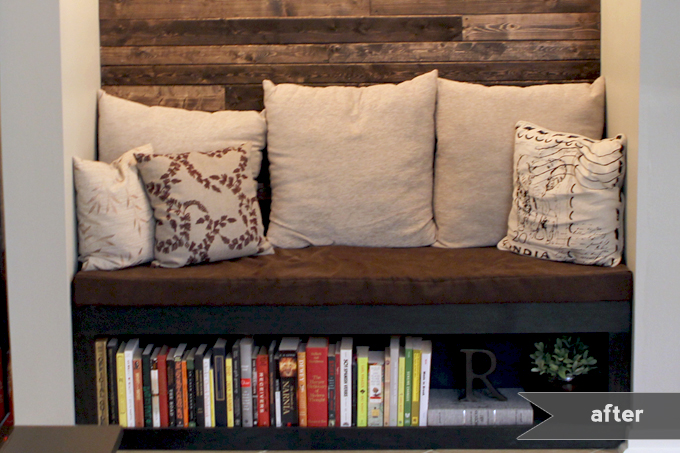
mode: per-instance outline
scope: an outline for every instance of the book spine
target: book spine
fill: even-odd
[[[195,363],[193,359],[186,360],[187,396],[188,403],[187,405],[188,425],[190,427],[197,427],[197,422],[196,399],[197,394],[196,387],[196,382]]]
[[[405,351],[405,379],[404,402],[404,426],[411,426],[412,393],[413,391],[412,384],[413,386],[413,357],[412,340],[407,337]]]
[[[384,425],[383,408],[383,363],[371,363],[368,368],[368,426],[378,427]]]
[[[142,385],[143,407],[143,426],[148,427],[153,426],[153,416],[151,378],[151,354],[153,349],[153,345],[148,345],[145,349],[142,355]]]
[[[116,354],[118,345],[118,339],[110,339],[107,345],[107,376],[108,396],[109,424],[115,425],[119,423],[118,414],[117,374]]]
[[[210,382],[211,394],[215,395],[215,378],[214,365],[212,365],[210,371]],[[211,418],[210,422],[210,426],[213,427],[217,426],[216,421],[215,404],[211,404],[211,412],[210,416]]]
[[[414,426],[419,426],[420,406],[420,383],[421,363],[422,357],[420,349],[414,349],[413,352],[412,390],[411,425]]]
[[[251,382],[252,398],[252,415],[253,421],[252,426],[258,426],[259,421],[258,419],[259,415],[258,410],[258,396],[257,392],[258,386],[257,363],[257,348],[254,346],[252,351],[251,362],[252,384]]]
[[[262,427],[266,427],[270,426],[269,399],[269,374],[268,353],[264,353],[264,346],[261,352],[256,359],[257,387],[257,398],[258,426]]]
[[[358,399],[358,392],[356,391],[358,388],[358,376],[357,357],[355,353],[352,358],[352,389],[355,389],[352,393],[352,413],[351,418],[353,427],[357,427],[358,414],[358,407],[357,403]]]
[[[214,390],[211,385],[211,375],[212,371],[211,367],[212,355],[212,349],[204,357],[202,367],[203,365],[204,393],[204,415],[205,419],[204,424],[205,427],[214,427],[212,421],[214,412],[213,407]]]
[[[328,411],[328,427],[336,427],[336,357],[334,352],[328,354],[328,390],[327,394],[328,404],[327,403]]]
[[[226,391],[227,413],[227,427],[232,428],[234,427],[234,400],[233,357],[231,353],[226,355],[225,365],[225,369],[226,385],[225,389]]]
[[[423,341],[422,363],[421,367],[420,398],[420,426],[428,426],[428,415],[429,404],[430,382],[431,366],[432,352],[432,346],[430,341]]]
[[[124,353],[119,350],[116,355],[117,385],[119,417],[119,425],[123,427],[128,427],[127,420],[127,410],[126,403],[127,405],[126,386],[126,370]],[[125,345],[124,341],[120,349],[123,349]]]
[[[225,366],[226,356],[226,340],[220,339],[214,344],[213,350],[214,388],[215,386],[214,396],[215,426],[220,427],[227,427],[227,421],[226,386]]]
[[[241,341],[240,347],[241,373],[240,385],[241,389],[241,405],[242,427],[253,427],[253,415],[252,398],[253,394],[252,383],[252,341],[245,341],[250,339],[243,338]]]
[[[268,371],[269,393],[269,404],[270,426],[276,426],[276,417],[275,394],[276,368],[276,363],[274,358],[276,350],[276,342],[275,340],[270,343],[268,351]]]
[[[335,396],[335,408],[336,426],[341,426],[341,407],[342,385],[342,373],[341,346],[341,342],[337,342],[335,350],[335,383],[336,387]]]
[[[340,401],[340,423],[342,427],[348,427],[352,426],[352,350],[350,345],[349,349],[341,346],[340,359],[341,386]]]
[[[176,400],[175,369],[175,361],[171,354],[176,350],[173,347],[168,354],[167,361],[167,382],[168,404],[168,426],[173,427],[177,426],[176,421]]]
[[[306,350],[303,346],[298,352],[297,356],[298,368],[297,397],[298,395],[298,415],[299,419],[298,422],[300,427],[306,427],[308,419],[307,406],[307,386],[306,363]]]
[[[275,383],[275,398],[274,396],[275,402],[275,427],[283,427],[282,420],[282,411],[281,388],[281,382],[279,377],[277,376]]]
[[[133,375],[134,397],[134,401],[135,427],[144,427],[145,425],[144,389],[142,363],[141,356],[133,358]]]
[[[161,348],[157,348],[150,360],[150,377],[151,399],[151,407],[152,411],[151,422],[151,427],[161,428],[160,419],[160,388],[159,383],[158,360],[158,354]]]
[[[168,393],[167,370],[167,359],[168,347],[163,345],[158,357],[158,373],[159,395],[159,403],[160,427],[169,427],[168,406]]]
[[[125,354],[125,388],[127,416],[127,427],[136,427],[135,410],[135,393],[134,388],[133,365],[132,351],[126,349]]]
[[[390,380],[389,424],[389,426],[397,426],[398,412],[399,382],[399,361],[400,337],[396,336],[391,336],[389,351],[391,365]]]
[[[182,360],[175,355],[175,403],[176,413],[175,418],[177,427],[183,427],[187,426],[185,423],[184,413],[185,405],[185,379],[183,379],[184,372],[183,371]]]
[[[404,418],[405,410],[404,412],[405,398],[405,356],[400,352],[398,363],[398,396],[397,405],[398,409],[397,414],[397,426],[401,427],[404,426]]]
[[[294,351],[283,351],[277,354],[278,360],[279,378],[280,386],[281,412],[280,417],[282,426],[298,426],[299,420],[298,414],[297,381],[298,381],[297,374],[297,353]]]
[[[364,355],[357,355],[357,370],[358,374],[357,379],[358,379],[357,386],[357,427],[366,427],[368,422],[368,358]]]
[[[314,427],[328,427],[328,348],[313,348],[309,347],[306,349],[307,403],[307,426]]]
[[[233,373],[233,382],[234,416],[234,426],[238,427],[242,426],[242,421],[241,384],[240,386],[241,378],[240,344],[240,340],[237,340],[232,347]]]
[[[203,373],[203,360],[205,352],[207,348],[207,344],[201,344],[196,352],[194,365],[195,371],[195,389],[196,419],[196,427],[205,427],[205,414],[204,393],[205,391]]]
[[[106,349],[107,342],[106,338],[95,339],[96,384],[97,404],[97,409],[98,425],[109,425],[108,383],[107,382],[107,347]]]
[[[391,381],[391,372],[392,368],[391,364],[390,349],[386,348],[385,352],[384,361],[383,403],[383,426],[387,427],[390,426]]]

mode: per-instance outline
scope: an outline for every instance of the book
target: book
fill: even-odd
[[[150,379],[151,401],[151,427],[161,428],[160,405],[160,387],[159,382],[158,357],[162,348],[158,346],[154,348],[150,358]]]
[[[232,428],[234,427],[234,389],[233,358],[232,351],[226,354],[225,363],[225,375],[226,381],[225,385],[227,414],[227,427]]]
[[[493,397],[487,389],[472,390],[478,401],[465,401],[460,399],[465,392],[461,389],[430,389],[428,416],[428,426],[465,426],[488,425],[533,425],[533,408],[527,400],[517,394],[524,390],[520,388],[499,388],[498,390],[508,401],[500,401]]]
[[[269,386],[269,404],[270,426],[276,426],[276,418],[275,395],[276,367],[275,357],[277,344],[276,340],[272,340],[268,349],[268,370],[269,380],[268,378]]]
[[[340,344],[340,427],[352,427],[352,373],[353,347],[353,339],[350,337],[342,337]]]
[[[185,382],[186,384],[185,374],[186,366],[183,370],[182,361],[186,351],[187,345],[186,343],[180,343],[176,348],[175,353],[173,357],[175,374],[174,378],[175,390],[175,422],[177,427],[186,427],[187,420],[185,420],[185,413],[186,391]]]
[[[357,426],[357,399],[358,391],[357,393],[358,385],[358,377],[357,356],[355,352],[352,357],[352,363],[351,367],[352,373],[352,389],[354,390],[352,394],[352,413],[351,418],[353,427]]]
[[[297,366],[298,374],[297,387],[298,409],[298,423],[300,427],[307,427],[307,387],[306,364],[306,343],[302,342],[298,345],[297,358]]]
[[[213,402],[214,394],[214,386],[211,380],[212,372],[213,374],[212,361],[212,355],[213,351],[211,347],[205,354],[203,360],[204,398],[204,427],[214,427],[214,406]]]
[[[208,347],[208,344],[203,343],[196,349],[195,358],[195,386],[196,422],[196,426],[201,427],[205,427],[205,413],[204,390],[205,388],[203,374],[203,360]]]
[[[214,376],[214,397],[215,427],[227,427],[227,412],[225,367],[227,342],[223,337],[216,340],[212,350],[212,356]]]
[[[424,340],[422,344],[421,373],[420,389],[420,426],[428,426],[428,418],[429,398],[431,374],[432,350],[432,342],[429,340]]]
[[[328,360],[329,348],[328,339],[323,337],[312,337],[308,339],[305,352],[306,356],[307,420],[307,426],[314,427],[328,427]]]
[[[258,419],[259,415],[258,410],[258,397],[257,393],[258,383],[258,376],[256,371],[257,365],[257,356],[259,352],[259,347],[255,344],[253,344],[251,352],[251,373],[252,379],[251,385],[252,395],[252,427],[258,426]]]
[[[397,426],[397,422],[399,386],[399,362],[400,340],[400,336],[392,336],[390,339],[390,347],[389,345],[391,367],[390,372],[389,406],[389,426]]]
[[[384,366],[383,399],[383,426],[387,427],[390,426],[390,401],[391,395],[390,391],[391,381],[391,362],[390,349],[391,348],[387,347],[384,352]]]
[[[185,416],[187,416],[188,424],[189,427],[197,427],[196,394],[196,376],[195,357],[197,348],[193,347],[186,354],[186,359],[182,361],[186,363],[187,401],[187,408],[185,408]]]
[[[298,372],[297,365],[297,352],[300,342],[299,337],[283,337],[279,345],[277,354],[278,368],[278,379],[280,384],[281,426],[298,426],[299,421],[297,395],[297,376]]]
[[[234,386],[233,384],[234,416],[234,426],[238,427],[242,426],[241,403],[241,389],[240,382],[241,378],[240,343],[240,339],[237,339],[232,346],[232,358],[233,380]]]
[[[168,349],[166,364],[166,368],[167,372],[166,376],[167,384],[168,406],[168,427],[176,427],[176,402],[175,367],[174,355],[176,351],[175,347]]]
[[[152,418],[153,417],[151,380],[151,355],[154,349],[154,344],[147,344],[141,354],[142,364],[142,386],[143,408],[143,426],[148,427],[154,426]]]
[[[404,417],[405,391],[405,348],[400,346],[399,348],[398,367],[398,380],[397,417],[397,426],[401,427],[405,424]]]
[[[211,365],[209,376],[210,378],[210,384],[211,394],[215,395],[215,381],[214,364]],[[213,403],[211,406],[210,422],[209,423],[211,427],[215,427],[216,425],[216,421],[215,406]]]
[[[341,356],[340,352],[341,348],[341,340],[335,343],[335,409],[335,426],[341,426],[341,396],[342,390],[341,377],[342,373],[341,368]]]
[[[167,357],[170,349],[167,345],[163,345],[158,355],[158,374],[159,396],[160,427],[169,427],[169,420],[168,389]]]
[[[384,425],[383,408],[383,379],[385,355],[385,351],[369,351],[368,356],[368,389],[367,414],[368,416],[367,425],[378,427]]]
[[[416,337],[413,340],[413,353],[412,376],[411,420],[411,426],[419,426],[420,404],[420,378],[422,354],[421,347],[422,349],[422,338]]]
[[[328,363],[328,384],[327,388],[328,412],[328,427],[336,427],[336,374],[337,370],[336,361],[336,351],[335,353],[336,344],[329,344],[328,349],[327,361]]]
[[[117,338],[111,338],[107,343],[107,377],[108,395],[109,423],[114,425],[119,424],[118,413],[118,400],[117,377],[117,368],[116,355],[119,342]]]
[[[282,420],[282,411],[281,388],[281,382],[278,376],[275,382],[275,427],[283,427]]]
[[[109,423],[108,383],[107,362],[107,338],[99,338],[95,340],[96,385],[97,403],[97,417],[99,425],[108,425]]]
[[[364,427],[368,426],[368,364],[369,346],[357,346],[356,349],[357,365],[356,363],[357,371],[357,400],[356,407],[357,405],[356,427]]]
[[[253,338],[249,337],[241,338],[240,344],[240,348],[241,374],[240,384],[242,427],[253,427],[253,408],[252,403],[253,399],[252,376],[252,351],[254,344]]]
[[[142,357],[142,348],[141,347],[134,349],[133,360],[133,369],[134,405],[135,427],[145,427],[145,410],[144,403],[143,380]]]
[[[404,398],[404,426],[411,426],[411,415],[413,389],[412,384],[413,386],[413,337],[407,336],[405,339],[405,357]]]
[[[133,356],[136,350],[139,349],[139,339],[137,338],[127,342],[124,352],[124,360],[125,366],[124,370],[125,381],[126,413],[127,427],[136,427],[135,408],[135,395],[133,371]]]
[[[261,346],[256,356],[256,366],[255,371],[257,375],[257,409],[258,417],[257,426],[262,427],[270,427],[269,374],[269,357],[268,350],[265,346]]]

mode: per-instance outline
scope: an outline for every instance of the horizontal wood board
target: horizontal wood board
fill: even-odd
[[[599,0],[388,0],[210,0],[199,2],[191,0],[100,0],[100,13],[102,81],[105,89],[112,94],[149,105],[162,105],[210,111],[222,109],[259,109],[263,108],[261,83],[263,79],[320,86],[336,84],[361,86],[377,83],[397,83],[436,68],[445,78],[489,85],[528,85],[548,83],[591,82],[600,75],[600,29]]]

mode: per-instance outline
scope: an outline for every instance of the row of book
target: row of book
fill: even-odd
[[[330,343],[327,337],[285,337],[262,346],[252,337],[239,338],[231,343],[221,337],[213,344],[141,345],[139,339],[100,338],[95,343],[98,415],[100,424],[117,424],[127,427],[266,427],[307,426],[312,427],[427,426],[432,354],[432,342],[418,337],[392,336],[387,348],[372,349],[368,346],[355,345],[353,337],[344,337],[339,341]]]

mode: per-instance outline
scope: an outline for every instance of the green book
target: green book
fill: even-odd
[[[413,383],[413,337],[406,337],[405,342],[405,378],[404,383],[405,387],[404,402],[404,426],[411,426],[411,419]]]
[[[357,427],[364,427],[368,426],[368,357],[369,347],[365,346],[357,346],[356,350],[357,358]]]

